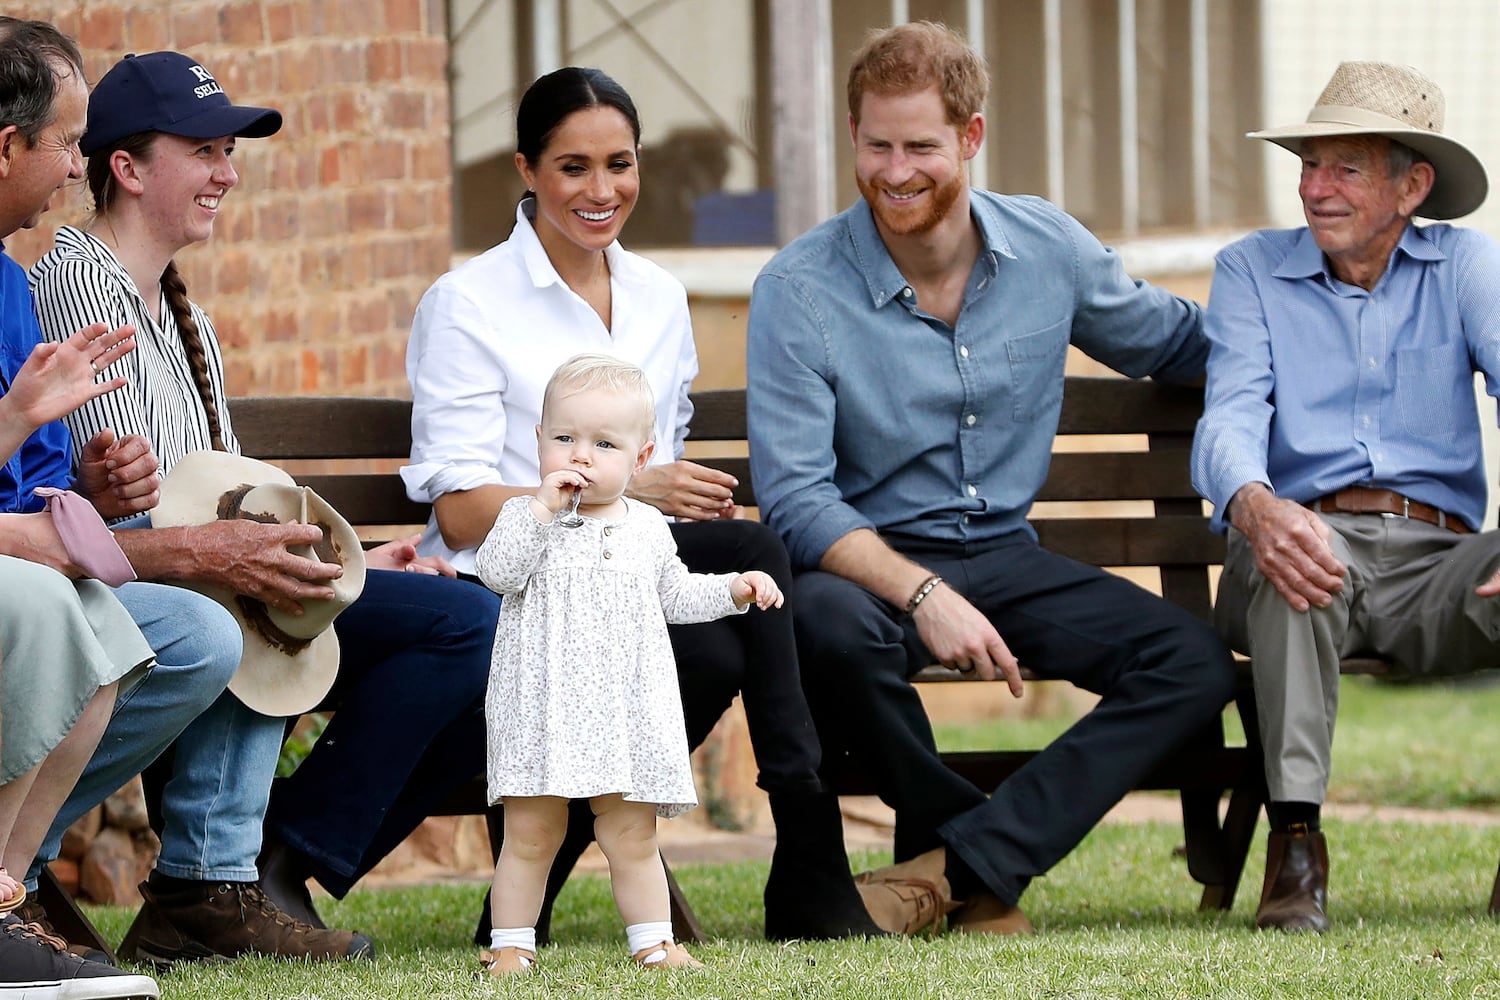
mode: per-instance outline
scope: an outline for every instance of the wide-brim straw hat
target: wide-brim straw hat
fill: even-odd
[[[1476,155],[1459,141],[1443,134],[1446,101],[1438,85],[1413,68],[1378,62],[1350,61],[1340,64],[1304,123],[1248,133],[1249,138],[1265,139],[1300,154],[1302,140],[1315,137],[1381,135],[1408,146],[1426,157],[1434,165],[1435,179],[1431,192],[1414,214],[1428,219],[1455,219],[1475,211],[1487,197],[1488,183],[1485,169]]]
[[[245,644],[241,663],[229,684],[229,690],[248,707],[269,716],[291,716],[313,709],[332,688],[341,655],[332,625],[335,617],[361,595],[367,573],[364,552],[354,528],[310,488],[298,486],[290,475],[274,465],[220,451],[200,451],[183,456],[162,480],[159,505],[152,512],[152,527],[196,526],[216,520],[245,519],[266,523],[314,523],[323,529],[323,538],[313,546],[289,548],[294,554],[343,566],[342,576],[327,583],[335,592],[332,600],[302,600],[303,615],[291,615],[245,595],[197,582],[182,584],[210,597],[228,609],[241,627]]]

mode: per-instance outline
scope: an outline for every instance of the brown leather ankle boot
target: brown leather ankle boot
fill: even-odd
[[[1256,918],[1256,926],[1263,929],[1274,928],[1290,932],[1325,932],[1330,926],[1326,913],[1326,900],[1329,863],[1325,837],[1321,831],[1308,831],[1306,824],[1297,823],[1286,832],[1271,832],[1268,837],[1265,879]]]

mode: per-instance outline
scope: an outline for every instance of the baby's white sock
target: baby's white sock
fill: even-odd
[[[534,927],[522,927],[518,928],[493,928],[491,932],[491,948],[497,950],[504,947],[514,947],[522,951],[534,954],[536,950],[536,933]],[[528,966],[532,964],[531,960],[521,955],[521,961]]]
[[[674,941],[671,921],[644,922],[626,926],[629,951],[633,955],[646,948],[660,945],[664,942],[670,943]],[[658,948],[655,952],[645,957],[644,964],[651,964],[660,961],[666,957],[665,950]]]

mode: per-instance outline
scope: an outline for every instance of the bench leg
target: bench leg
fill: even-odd
[[[1488,912],[1493,915],[1500,915],[1500,869],[1497,869],[1497,873],[1489,903]]]
[[[1210,890],[1226,881],[1224,842],[1218,816],[1220,793],[1219,789],[1183,788],[1180,793],[1183,821],[1186,860],[1191,877]]]
[[[674,936],[678,942],[702,943],[708,940],[692,908],[664,857],[663,864],[669,892],[671,918]]]
[[[1223,845],[1226,876],[1221,886],[1206,886],[1200,903],[1200,910],[1217,909],[1228,912],[1232,907],[1254,837],[1259,815],[1267,797],[1264,773],[1264,755],[1260,740],[1253,691],[1245,684],[1235,698],[1246,737],[1245,758],[1238,785],[1232,791],[1223,824]]]
[[[45,866],[41,870],[38,887],[38,900],[56,931],[71,944],[79,944],[98,949],[106,955],[112,963],[116,961],[115,953],[102,937],[97,929],[77,905],[75,900],[57,881],[50,868]]]

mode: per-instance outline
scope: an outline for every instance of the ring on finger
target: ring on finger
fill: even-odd
[[[96,377],[100,375],[102,371],[94,359],[90,359],[89,364],[91,369]]]
[[[973,673],[976,669],[974,664],[972,663],[966,665],[960,665],[955,668],[963,674]]]

